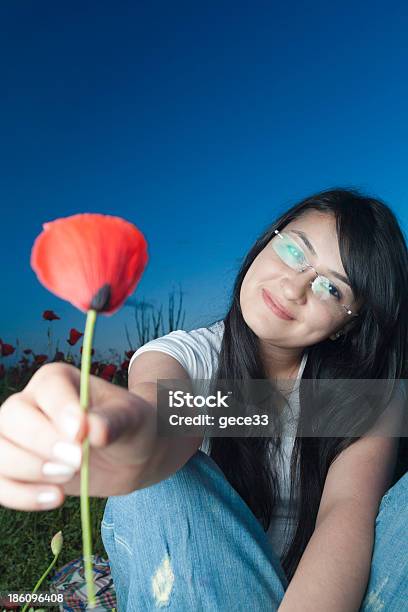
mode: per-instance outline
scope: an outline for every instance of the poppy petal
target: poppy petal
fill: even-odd
[[[15,351],[15,347],[12,346],[12,345],[4,343],[2,343],[1,346],[1,354],[4,358],[4,356],[8,356],[14,353]]]
[[[55,314],[52,310],[45,310],[42,315],[45,320],[49,320],[50,321],[54,320],[58,320],[61,318]]]
[[[115,373],[118,367],[113,364],[109,364],[104,366],[100,374],[100,376],[106,380],[110,381]]]
[[[41,365],[47,361],[48,357],[47,355],[41,354],[35,356],[35,361],[34,359],[35,364]]]
[[[107,215],[86,213],[56,220],[43,224],[43,231],[35,240],[31,255],[31,265],[41,283],[56,295],[68,301],[85,313],[91,308],[108,315],[114,314],[134,291],[141,277],[148,260],[147,243],[142,233],[132,224],[121,218]]]
[[[70,333],[69,339],[67,341],[71,346],[75,345],[78,341],[83,335],[84,334],[80,332],[74,328],[71,328]]]

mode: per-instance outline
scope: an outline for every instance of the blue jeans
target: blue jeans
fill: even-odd
[[[177,612],[241,612],[246,609],[256,612],[269,612],[278,609],[288,583],[280,562],[259,522],[245,503],[228,482],[216,463],[200,449],[177,473],[155,485],[125,495],[108,498],[101,527],[102,539],[109,558],[117,598],[118,612],[146,612],[164,608]],[[389,612],[406,610],[408,599],[408,472],[383,497],[376,521],[375,540],[369,583],[360,612],[378,611]]]

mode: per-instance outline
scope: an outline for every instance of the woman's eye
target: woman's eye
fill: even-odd
[[[332,296],[336,298],[337,300],[341,300],[342,296],[341,292],[339,291],[335,285],[331,284],[330,283],[329,288],[330,292]]]
[[[319,296],[323,299],[335,298],[339,302],[343,296],[336,286],[329,281],[326,277],[318,276],[312,284],[312,288],[315,294]]]
[[[304,261],[304,256],[302,252],[296,247],[292,245],[287,245],[287,251],[289,256],[293,257],[296,261],[300,263]]]
[[[329,294],[330,297],[334,297],[335,299],[339,301],[343,298],[341,293],[334,284],[330,283],[330,281],[326,281],[324,284],[325,291]]]

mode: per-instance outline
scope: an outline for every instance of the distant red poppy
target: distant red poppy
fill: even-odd
[[[45,310],[42,315],[44,319],[49,321],[56,320],[60,320],[60,317],[55,314],[52,310]]]
[[[90,373],[94,375],[95,375],[97,371],[99,366],[99,362],[97,361],[91,363]]]
[[[2,379],[4,377],[5,373],[5,368],[3,364],[0,364],[0,379]]]
[[[4,343],[0,340],[1,352],[1,354],[3,357],[8,356],[14,353],[15,351],[15,347],[12,346],[12,345]]]
[[[107,364],[102,370],[100,374],[101,377],[108,381],[111,381],[118,367],[113,364]]]
[[[35,356],[34,363],[37,365],[41,365],[47,361],[48,357],[49,356],[41,354]]]
[[[91,350],[91,356],[93,356],[95,352],[93,348]],[[83,350],[83,349],[82,345],[80,349],[80,354],[82,354]]]
[[[121,370],[123,371],[127,371],[129,366],[130,361],[129,360],[125,360],[121,365]]]
[[[59,219],[43,224],[43,232],[36,238],[31,255],[31,265],[42,284],[55,294],[69,302],[85,313],[91,309],[109,315],[113,314],[134,291],[141,277],[148,260],[147,243],[142,233],[132,224],[118,217],[85,213]]]
[[[71,328],[70,332],[70,336],[68,340],[66,341],[72,346],[74,346],[83,335],[84,334],[80,332],[74,328]]]
[[[59,351],[56,351],[53,361],[63,361],[65,357],[63,352]]]
[[[132,359],[131,358],[133,355],[135,351],[131,350],[130,351],[126,351],[125,354],[128,359]]]

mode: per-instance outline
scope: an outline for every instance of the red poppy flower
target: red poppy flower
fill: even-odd
[[[55,314],[52,310],[45,310],[42,315],[44,319],[49,321],[56,320],[60,320],[60,317]]]
[[[42,284],[55,294],[71,303],[82,311],[86,312],[91,309],[109,315],[113,314],[134,291],[141,277],[148,260],[147,243],[142,233],[132,224],[118,217],[86,213],[55,220],[43,225],[43,232],[36,238],[31,255],[31,265]]]
[[[93,356],[95,352],[93,348],[91,350],[91,356]],[[82,354],[83,350],[83,349],[82,345],[80,349],[80,354]]]
[[[48,357],[49,356],[41,354],[35,356],[34,363],[37,365],[41,365],[47,361]]]
[[[64,361],[65,357],[63,352],[59,351],[56,351],[53,362],[58,361]]]
[[[4,377],[5,373],[5,368],[3,364],[0,364],[0,379],[2,379]]]
[[[97,371],[99,366],[99,362],[97,361],[91,363],[90,373],[94,375],[95,375]]]
[[[130,361],[129,360],[125,360],[121,365],[121,370],[123,371],[127,371],[129,366]]]
[[[113,364],[107,364],[109,365],[105,365],[100,374],[101,377],[108,381],[111,381],[118,367]]]
[[[3,357],[8,356],[14,353],[15,351],[15,347],[12,346],[12,345],[4,343],[0,341],[1,343],[1,354]]]
[[[131,350],[130,351],[126,351],[125,354],[128,359],[132,359],[131,358],[133,355],[135,351]]]
[[[70,336],[68,340],[66,341],[72,346],[74,346],[83,335],[84,334],[80,332],[74,328],[71,328],[70,332]]]

